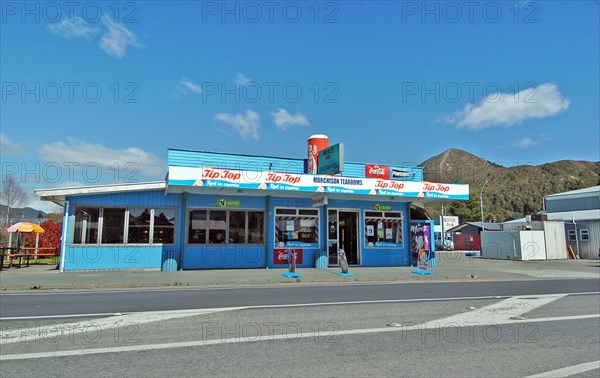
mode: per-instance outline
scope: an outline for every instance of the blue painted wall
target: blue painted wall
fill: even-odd
[[[393,208],[390,211],[402,212],[403,246],[400,248],[385,248],[381,247],[375,248],[365,248],[365,229],[360,229],[359,246],[359,250],[361,254],[361,266],[367,267],[388,266],[410,266],[409,230],[408,219],[409,206],[408,203],[394,202],[384,202],[382,201],[377,203],[389,205]],[[371,211],[375,202],[365,201],[330,200],[327,208],[336,208],[359,209],[359,227],[364,227],[364,210]]]
[[[186,217],[185,222],[186,226],[182,228],[185,242],[184,244],[183,269],[253,268],[262,268],[266,266],[265,253],[265,245],[201,245],[187,244],[187,211],[184,211]],[[204,195],[197,195],[187,194],[187,209],[201,208],[216,209],[216,203],[218,199],[229,199],[240,200],[240,210],[265,210],[266,197],[242,196]],[[237,210],[233,208],[229,210]]]
[[[178,255],[179,245],[177,235],[181,229],[180,195],[174,194],[165,195],[164,191],[160,190],[120,193],[86,195],[84,196],[73,196],[66,198],[69,202],[69,212],[66,236],[67,240],[64,263],[64,270],[94,270],[117,269],[160,269],[165,254]],[[119,245],[115,244],[107,245],[72,245],[72,236],[74,231],[75,211],[76,206],[119,206],[176,207],[178,222],[175,228],[175,244],[169,245]]]
[[[67,241],[64,270],[122,269],[162,269],[167,258],[174,258],[177,268],[190,269],[246,268],[287,268],[287,265],[274,265],[275,231],[275,207],[311,208],[311,198],[292,198],[272,196],[261,197],[185,194],[185,208],[183,194],[166,194],[160,191],[152,191],[76,196],[68,197],[70,202],[67,229]],[[74,223],[74,210],[77,205],[104,206],[136,206],[159,207],[164,206],[177,207],[177,222],[175,230],[175,243],[171,245],[71,245]],[[216,208],[216,201],[223,198],[240,200],[240,210],[265,210],[265,245],[187,245],[187,215],[189,209],[200,208]],[[359,243],[360,265],[372,267],[379,266],[410,266],[409,208],[406,202],[380,202],[392,206],[392,211],[400,211],[403,215],[403,246],[399,248],[365,248],[364,229],[360,229]],[[359,228],[364,226],[364,210],[372,210],[374,202],[366,201],[330,200],[327,207],[313,208],[319,210],[319,247],[303,249],[303,261],[299,268],[314,268],[318,252],[327,250],[327,208],[359,209]]]

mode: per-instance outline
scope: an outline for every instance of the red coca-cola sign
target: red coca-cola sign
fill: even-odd
[[[286,248],[275,248],[274,251],[274,264],[283,264],[287,265],[288,263],[288,249]],[[301,249],[292,249],[294,252],[296,259],[296,264],[302,264],[302,254],[303,250]]]
[[[372,178],[389,179],[390,175],[390,168],[389,166],[373,164],[366,164],[365,167],[365,177],[370,178]]]

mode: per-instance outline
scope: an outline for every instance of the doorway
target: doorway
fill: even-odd
[[[328,243],[329,265],[332,266],[339,265],[338,257],[337,253],[339,248],[344,249],[349,265],[360,265],[360,259],[358,245],[359,237],[358,218],[359,214],[358,211],[348,211],[342,210],[328,209]]]

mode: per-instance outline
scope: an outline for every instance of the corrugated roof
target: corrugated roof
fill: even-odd
[[[553,194],[544,196],[547,199],[551,199],[559,197],[563,198],[565,197],[572,196],[576,196],[578,197],[582,195],[591,194],[595,194],[600,195],[600,184],[599,186],[595,186],[576,190]]]

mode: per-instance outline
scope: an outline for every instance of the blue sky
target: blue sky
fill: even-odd
[[[599,1],[437,2],[408,1],[240,2],[205,1],[159,2],[37,2],[3,1],[1,12],[1,147],[2,175],[15,174],[28,190],[69,185],[161,180],[164,176],[167,147],[305,158],[307,138],[313,134],[327,134],[331,143],[345,142],[346,160],[382,164],[419,163],[450,148],[459,148],[504,166],[539,164],[567,159],[598,161],[600,156]],[[46,210],[50,207],[31,197],[30,206]]]

